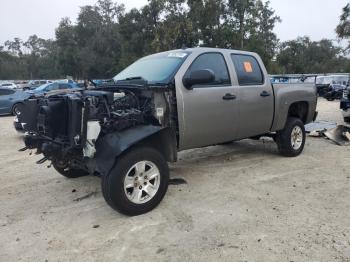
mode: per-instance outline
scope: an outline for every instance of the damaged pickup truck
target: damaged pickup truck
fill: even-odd
[[[25,101],[19,119],[25,128],[26,132],[24,149],[37,150],[37,154],[43,154],[43,159],[37,162],[51,161],[54,168],[65,177],[72,178],[90,174],[100,175],[103,195],[107,203],[113,208],[127,215],[138,215],[150,211],[160,203],[167,190],[169,178],[168,162],[176,162],[178,151],[220,144],[243,139],[269,136],[274,138],[282,155],[289,157],[298,156],[303,150],[305,142],[305,132],[304,125],[314,120],[317,100],[315,84],[271,84],[265,68],[259,56],[254,53],[223,49],[195,48],[177,50],[156,54],[140,59],[116,76],[113,84],[99,86],[92,90],[72,90],[64,92],[33,97]]]

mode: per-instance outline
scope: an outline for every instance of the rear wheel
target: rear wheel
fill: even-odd
[[[278,146],[278,149],[281,155],[289,157],[295,157],[301,154],[304,148],[306,136],[304,124],[299,118],[290,117],[287,121],[285,128],[276,134],[276,142]]]
[[[102,177],[102,189],[103,195],[107,203],[114,209],[126,215],[133,216],[140,215],[148,212],[155,208],[162,200],[168,188],[169,172],[167,163],[163,156],[156,150],[151,148],[136,148],[120,157],[116,162],[110,173]]]
[[[52,164],[55,170],[63,176],[70,179],[77,178],[85,176],[88,176],[89,174],[87,171],[79,169],[74,169],[70,167],[69,166],[67,162],[63,161],[55,161],[57,162],[53,162]]]

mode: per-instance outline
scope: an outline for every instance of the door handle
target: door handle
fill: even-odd
[[[228,95],[227,93],[224,97],[223,95],[223,100],[235,100],[237,97],[233,94],[228,93]]]
[[[271,94],[269,92],[265,91],[264,91],[259,95],[262,97],[269,97]]]

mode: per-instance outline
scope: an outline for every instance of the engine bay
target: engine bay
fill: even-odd
[[[25,101],[19,119],[23,125],[26,132],[24,150],[36,150],[36,154],[43,154],[44,158],[36,163],[41,164],[48,160],[53,164],[83,170],[90,173],[94,173],[94,159],[96,152],[96,145],[97,141],[108,134],[122,132],[129,129],[141,126],[150,126],[169,127],[173,125],[174,112],[171,107],[174,97],[171,89],[164,88],[150,89],[135,88],[119,89],[115,88],[110,90],[83,90],[51,94],[38,97],[32,97]]]

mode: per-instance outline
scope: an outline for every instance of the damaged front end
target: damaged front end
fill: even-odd
[[[87,90],[75,91],[32,98],[25,100],[19,120],[25,128],[26,134],[24,139],[25,147],[22,151],[29,149],[36,150],[36,154],[43,154],[43,158],[36,163],[40,164],[50,160],[56,169],[65,172],[69,170],[76,170],[90,174],[103,175],[111,169],[117,156],[121,154],[126,150],[144,139],[165,129],[176,130],[172,106],[174,97],[172,89],[166,86],[152,88],[148,86],[122,87],[114,85],[102,87],[92,91]]]

